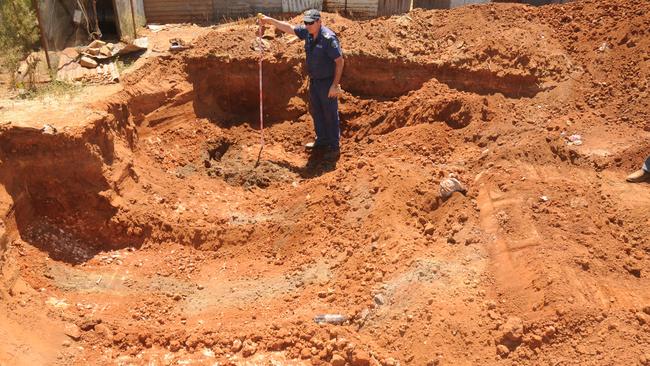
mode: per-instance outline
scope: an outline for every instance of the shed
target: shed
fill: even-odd
[[[129,38],[136,39],[136,27],[146,25],[144,5],[143,0],[82,0],[34,0],[36,9],[43,45],[49,57],[55,58],[54,51],[60,51],[67,47],[85,44],[92,38],[97,38],[101,35],[102,40],[116,41]]]

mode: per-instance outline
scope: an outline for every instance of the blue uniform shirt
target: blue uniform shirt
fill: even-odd
[[[338,40],[335,33],[327,27],[322,26],[318,35],[315,40],[307,30],[304,25],[299,25],[293,29],[298,38],[305,40],[305,48],[307,63],[307,72],[312,79],[324,79],[333,78],[335,74],[335,64],[334,60],[343,55]]]

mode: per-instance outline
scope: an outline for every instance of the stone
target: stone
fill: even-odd
[[[105,56],[111,56],[112,54],[111,50],[106,46],[104,46],[100,48],[99,53]]]
[[[95,332],[96,332],[104,338],[110,340],[114,339],[113,338],[113,333],[112,331],[107,325],[103,324],[96,324],[94,327]]]
[[[235,353],[239,352],[242,348],[243,343],[242,342],[241,340],[237,339],[235,339],[232,344],[231,348],[231,352]]]
[[[77,325],[70,323],[66,323],[64,326],[64,334],[75,340],[79,340],[81,337],[81,331]]]
[[[351,364],[353,366],[369,366],[370,364],[370,356],[368,352],[361,349],[355,349],[354,354],[353,352]]]
[[[242,350],[242,354],[244,357],[248,357],[253,355],[256,353],[257,349],[257,345],[258,344],[248,339],[244,341]]]
[[[498,355],[502,357],[506,357],[509,353],[510,351],[505,345],[499,344],[496,349]]]
[[[81,66],[88,68],[95,68],[99,65],[98,64],[96,61],[89,57],[85,56],[82,56],[79,62]]]
[[[334,354],[331,359],[329,363],[333,366],[343,366],[347,363],[346,362],[345,358],[338,354]]]
[[[381,305],[380,306],[385,304],[385,299],[382,294],[378,294],[374,296],[374,301],[377,305]]]
[[[88,331],[94,329],[94,328],[96,325],[101,323],[101,319],[88,319],[79,325],[80,329],[84,331]]]
[[[650,324],[650,315],[647,314],[643,312],[637,312],[635,315],[638,321],[641,325],[648,324]]]
[[[424,229],[424,233],[427,235],[431,235],[433,234],[435,230],[435,226],[431,223],[427,223]]]
[[[106,45],[106,42],[99,40],[93,40],[88,46],[88,48],[100,48]]]
[[[504,325],[500,328],[502,332],[500,337],[502,342],[508,342],[517,344],[522,342],[523,334],[523,322],[520,318],[516,317],[509,317]]]

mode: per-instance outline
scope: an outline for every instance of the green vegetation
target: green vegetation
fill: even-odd
[[[39,34],[35,12],[32,6],[31,0],[1,0],[0,5],[0,69],[13,75],[20,63],[35,47],[38,43],[39,39]],[[12,77],[12,86],[14,81]]]
[[[58,80],[54,80],[50,82],[38,85],[35,85],[25,93],[19,96],[23,99],[32,99],[43,98],[47,96],[59,97],[66,96],[73,96],[83,90],[84,86],[82,83],[74,84]]]

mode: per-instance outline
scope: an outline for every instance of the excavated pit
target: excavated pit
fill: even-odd
[[[632,144],[628,136],[645,133],[636,123],[610,125],[617,112],[634,122],[647,115],[641,101],[631,104],[617,93],[628,88],[616,84],[611,101],[594,101],[592,75],[574,75],[591,53],[580,53],[549,29],[573,32],[555,9],[576,13],[573,21],[591,25],[600,17],[597,2],[581,1],[543,11],[517,5],[476,7],[450,12],[421,12],[361,24],[328,14],[348,51],[340,107],[343,152],[337,161],[306,153],[301,146],[313,138],[301,45],[291,38],[268,35],[271,48],[264,60],[264,148],[258,124],[257,60],[242,34],[255,33],[253,24],[237,23],[216,30],[184,53],[152,59],[125,79],[125,90],[106,101],[88,124],[47,134],[37,129],[11,127],[0,130],[0,244],[2,277],[0,303],[8,309],[0,320],[0,336],[12,333],[14,341],[0,346],[0,364],[87,364],[314,364],[329,365],[556,364],[593,361],[596,354],[604,364],[644,362],[649,301],[646,187],[620,184],[622,172],[635,166],[624,157],[643,157],[647,149]],[[444,37],[422,33],[427,42],[382,40],[379,48],[370,34],[411,36],[416,29],[440,24]],[[456,176],[469,190],[442,200],[438,184],[446,177]],[[314,316],[326,313],[345,314],[344,324],[314,324]],[[19,349],[30,343],[37,358],[4,355],[5,349]],[[626,45],[625,61],[602,66],[616,67],[644,57]],[[569,145],[563,136],[578,130],[585,138],[585,145]],[[38,343],[28,328],[33,325],[53,336]],[[484,28],[458,27],[471,19]],[[504,42],[507,35],[521,43]]]

